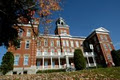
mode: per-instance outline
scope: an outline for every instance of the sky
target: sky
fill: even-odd
[[[63,7],[63,10],[59,12],[54,16],[59,17],[63,17],[68,25],[70,26],[70,34],[74,36],[83,36],[87,37],[91,32],[94,29],[101,27],[103,27],[110,31],[110,36],[113,42],[115,49],[120,49],[120,36],[119,38],[120,32],[120,0],[64,0],[64,3],[62,9]],[[6,51],[7,50],[3,47],[0,47],[0,63],[2,58],[2,57]],[[54,24],[53,31],[55,27],[55,25]]]

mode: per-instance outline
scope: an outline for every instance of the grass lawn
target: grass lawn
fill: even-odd
[[[72,72],[61,72],[45,73],[40,73],[33,75],[21,75],[5,76],[0,76],[0,80],[4,80],[2,79],[8,80],[12,80],[10,79],[15,80],[24,80],[22,79],[27,80],[120,80],[120,67],[114,67],[110,68],[103,68],[91,69],[78,71]]]

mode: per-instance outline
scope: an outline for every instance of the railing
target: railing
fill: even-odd
[[[93,56],[94,56],[93,52],[85,52],[84,55],[85,57],[90,56],[88,57]]]
[[[71,55],[69,56],[73,55],[72,56],[75,54],[71,53],[66,53],[68,52],[62,53],[58,53],[46,52],[39,52],[38,50],[37,55],[38,56],[62,56],[69,55],[67,56]]]
[[[95,67],[96,65],[96,63],[90,63],[85,65],[87,66],[85,67]]]

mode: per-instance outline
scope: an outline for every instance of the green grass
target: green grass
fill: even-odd
[[[51,77],[59,76],[60,77],[61,76],[73,78],[73,79],[78,80],[81,78],[85,78],[88,79],[86,78],[93,79],[99,79],[97,80],[101,79],[99,80],[104,79],[111,79],[116,80],[116,79],[120,80],[120,67],[114,67],[110,68],[101,68],[93,69],[83,70],[72,72],[61,72],[57,73],[59,72],[47,73],[49,74],[48,77],[53,78]]]
[[[0,76],[0,79],[3,80],[1,79],[8,80],[32,80],[30,79],[35,80],[120,80],[120,67],[113,67],[111,68],[103,68],[91,69],[83,70],[72,72],[65,72],[61,70],[53,70],[49,71],[51,70],[44,72],[46,73],[42,73],[40,72],[34,75],[21,75],[5,76]]]

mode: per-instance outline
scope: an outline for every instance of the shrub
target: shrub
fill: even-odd
[[[114,50],[112,51],[111,52],[111,56],[112,54],[113,61],[115,65],[116,66],[120,66],[120,61],[119,63],[120,59],[120,56],[118,52],[119,51]]]
[[[4,76],[7,72],[8,72],[12,70],[13,70],[14,58],[13,54],[11,52],[7,52],[6,55],[5,53],[2,59],[2,63],[1,64],[0,69]]]
[[[81,70],[85,68],[86,66],[86,62],[82,52],[81,49],[76,49],[74,53],[74,62],[76,70]]]

